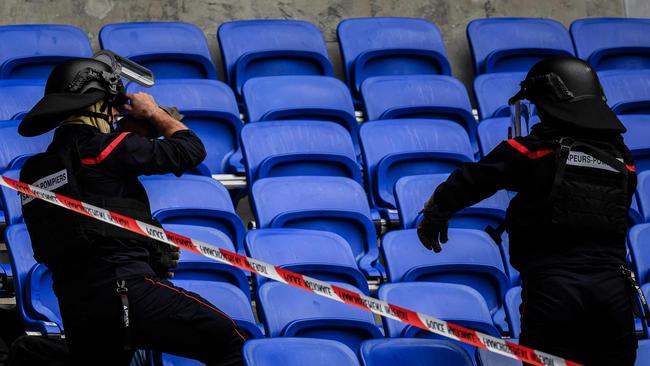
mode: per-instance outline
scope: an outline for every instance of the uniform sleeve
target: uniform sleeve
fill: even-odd
[[[491,196],[501,189],[505,189],[513,191],[519,191],[529,166],[530,157],[526,155],[527,149],[516,140],[509,140],[501,143],[487,155],[478,162],[466,163],[460,168],[454,171],[447,180],[438,187],[433,196],[434,202],[441,211],[454,212],[477,203]],[[522,153],[521,149],[526,150]]]
[[[180,130],[168,138],[150,140],[142,136],[132,133],[128,135],[120,145],[120,150],[113,165],[118,172],[130,175],[148,175],[172,173],[178,176],[201,163],[206,157],[205,147],[197,135],[192,130]]]

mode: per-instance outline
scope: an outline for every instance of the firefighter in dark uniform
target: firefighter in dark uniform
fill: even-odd
[[[170,269],[177,264],[178,252],[163,244],[44,202],[23,197],[23,215],[32,240],[35,259],[47,265],[52,271],[54,290],[59,302],[66,337],[73,365],[128,365],[136,348],[165,352],[199,360],[209,365],[242,365],[241,350],[246,337],[228,316],[200,296],[177,287],[167,280]],[[36,136],[56,127],[53,139],[46,152],[30,158],[21,170],[21,180],[116,212],[158,225],[152,220],[147,195],[137,176],[172,173],[178,176],[200,163],[207,155],[201,140],[178,119],[176,114],[159,108],[152,96],[144,93],[126,94],[122,82],[110,65],[94,59],[72,59],[54,68],[47,81],[44,98],[32,109],[19,126],[19,132],[25,136]],[[118,130],[114,130],[115,106],[128,113]]]
[[[447,222],[455,212],[481,201],[503,188],[517,193],[507,209],[505,228],[509,235],[511,264],[521,272],[523,282],[520,344],[587,365],[634,365],[637,344],[634,322],[634,304],[630,273],[626,268],[626,243],[627,215],[636,185],[636,176],[631,153],[625,145],[622,136],[626,129],[608,107],[596,73],[586,62],[572,57],[555,57],[542,60],[532,67],[511,104],[525,98],[536,106],[541,122],[533,126],[530,135],[504,141],[477,163],[465,163],[438,187],[423,209],[423,218],[418,227],[418,236],[425,247],[436,252],[442,251],[440,244],[447,241]]]

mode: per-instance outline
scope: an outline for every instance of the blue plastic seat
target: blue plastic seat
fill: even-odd
[[[378,297],[382,300],[395,305],[419,312],[500,338],[500,333],[494,326],[484,299],[477,291],[465,285],[445,283],[410,282],[408,283],[390,283],[381,285],[378,292]],[[395,320],[383,318],[383,322],[385,331],[388,337],[397,338],[411,338],[448,339],[413,326]],[[476,347],[459,342],[453,341],[454,344],[459,345],[473,357],[476,352]]]
[[[374,77],[366,79],[362,87],[362,93],[366,114],[366,119],[370,121],[384,119],[415,118],[422,118],[443,119],[456,122],[465,129],[476,151],[478,152],[476,130],[476,121],[472,113],[472,106],[465,86],[458,80],[452,77],[444,75],[402,75],[398,76]]]
[[[427,20],[415,18],[385,17],[346,19],[338,24],[337,33],[345,70],[346,79],[350,88],[356,92],[361,92],[361,86],[365,79],[373,76],[438,74],[451,75],[451,69],[445,49],[441,33],[435,24]]]
[[[239,139],[242,123],[234,94],[226,84],[215,80],[188,79],[174,80],[159,80],[154,87],[148,89],[131,82],[128,88],[129,92],[143,91],[152,95],[160,105],[176,106],[185,117],[182,121],[199,136],[206,147],[207,157],[197,170],[204,175],[243,172]]]
[[[0,80],[0,120],[5,120],[14,119],[16,116],[29,111],[43,97],[44,93],[45,84],[44,80],[24,79],[18,79],[14,80]]]
[[[637,184],[637,189],[636,193],[639,210],[644,219],[644,222],[650,222],[650,171],[641,171],[637,176],[638,181]]]
[[[202,30],[193,24],[177,22],[127,22],[104,25],[99,32],[99,41],[102,48],[110,50],[130,59],[150,69],[155,75],[157,79],[174,78],[217,79],[216,69],[212,61],[207,41]]]
[[[599,78],[607,99],[608,104],[614,112],[619,115],[628,114],[650,114],[650,70],[629,70],[618,70],[604,71],[599,73]]]
[[[27,24],[25,25],[6,25],[0,26],[0,79],[37,79],[46,80],[52,68],[57,64],[67,59],[81,57],[91,57],[92,49],[86,33],[82,30],[76,27],[68,25],[46,24]]]
[[[448,366],[470,366],[474,364],[471,357],[464,349],[449,341],[428,339],[381,339],[364,341],[361,346],[360,355],[363,366],[393,366],[397,365],[406,366],[418,366],[423,365],[428,361],[432,361],[436,364]]]
[[[628,233],[629,254],[636,269],[638,282],[642,284],[650,283],[650,242],[648,241],[650,238],[650,224],[645,223],[633,226]]]
[[[622,115],[618,116],[620,120],[628,130],[624,135],[624,139],[625,143],[631,151],[634,157],[634,161],[637,172],[645,171],[650,169],[650,114],[632,114],[628,115]]]
[[[403,229],[409,229],[416,228],[421,218],[420,212],[426,202],[438,186],[448,178],[449,174],[442,173],[440,174],[408,176],[400,178],[395,185],[395,195],[401,224]],[[498,226],[505,218],[505,211],[509,203],[509,198],[506,191],[499,191],[494,195],[474,205],[456,213],[449,223],[450,227],[469,228],[483,230],[487,225]]]
[[[4,236],[9,253],[12,268],[18,311],[26,330],[48,334],[61,334],[63,330],[63,325],[60,321],[60,313],[51,288],[51,277],[48,270],[44,266],[40,269],[33,257],[31,241],[25,224],[16,224],[7,226]],[[36,306],[28,302],[33,299]]]
[[[0,172],[2,172],[10,167],[13,161],[20,157],[24,157],[45,151],[52,140],[53,134],[53,130],[38,136],[28,138],[20,135],[17,130],[20,123],[18,120],[10,120],[6,121],[0,121]]]
[[[526,72],[538,61],[549,56],[564,55],[574,56],[573,45],[568,30],[556,20],[536,18],[488,18],[472,20],[467,26],[467,35],[472,55],[476,75],[490,73],[520,71]]]
[[[633,197],[629,213],[629,217],[630,227],[638,224],[643,223],[644,219],[640,212],[638,204],[638,200],[635,193]]]
[[[507,101],[520,90],[520,82],[525,79],[526,72],[509,72],[507,73],[500,73],[479,75],[473,81],[474,91],[477,101],[479,115],[482,121],[489,118],[510,116],[510,108]]]
[[[277,120],[315,120],[335,122],[343,126],[351,135],[354,144],[358,151],[358,123],[356,119],[353,101],[347,86],[336,78],[310,75],[296,75],[292,76],[279,76],[257,77],[250,80],[243,86],[243,95],[249,122]]]
[[[416,281],[439,282],[463,284],[472,287],[482,295],[485,300],[494,323],[503,331],[507,330],[502,300],[506,292],[510,287],[510,282],[506,274],[502,257],[498,248],[487,233],[478,230],[464,229],[449,229],[449,242],[444,247],[442,253],[434,253],[421,245],[415,229],[393,231],[386,233],[382,240],[382,249],[387,269],[388,277],[391,282],[403,282]]]
[[[332,123],[319,121],[303,121],[270,121],[262,123],[249,123],[242,130],[241,137],[243,152],[245,159],[248,185],[262,178],[282,176],[339,176],[351,178],[363,185],[362,174],[349,133],[342,127]]]
[[[366,294],[369,293],[367,282],[363,274],[358,268],[353,254],[348,243],[340,236],[334,233],[324,231],[275,228],[277,229],[260,229],[249,231],[246,237],[245,245],[248,256],[267,262],[279,267],[327,282],[338,282],[351,284]],[[257,288],[270,280],[256,274],[255,279]]]
[[[353,306],[335,301],[307,291],[278,282],[267,282],[260,287],[258,293],[260,314],[266,330],[266,335],[270,337],[298,337],[330,339],[343,343],[356,352],[363,339],[382,338],[383,334],[375,324],[373,314],[369,312]],[[358,293],[358,289],[346,284],[336,284],[339,286]]]
[[[507,318],[510,330],[511,338],[519,338],[521,333],[520,306],[522,302],[522,296],[521,298],[522,288],[518,286],[511,288],[506,294],[504,304]]]
[[[23,223],[22,208],[21,199],[17,191],[1,185],[0,190],[0,201],[2,204],[3,215],[5,224],[8,225]],[[20,176],[20,170],[14,169],[3,172],[2,175],[15,180],[19,180]]]
[[[646,19],[620,18],[590,18],[575,20],[571,25],[570,30],[576,50],[577,56],[589,62],[595,70],[626,69],[650,69],[650,40],[645,36],[650,30],[650,20]]]
[[[499,117],[495,118],[483,119],[479,124],[477,129],[481,155],[484,156],[490,152],[500,143],[508,139],[509,135],[509,128],[511,125],[511,117]],[[522,135],[524,136],[528,135],[528,126],[522,123]],[[514,130],[511,134],[514,135]]]
[[[295,228],[310,229],[335,232],[345,239],[350,246],[360,269],[366,274],[372,276],[380,276],[383,270],[378,260],[377,236],[372,220],[365,192],[361,186],[352,179],[340,177],[308,176],[306,177],[297,176],[293,177],[278,177],[261,179],[253,184],[251,201],[258,228]]]
[[[193,252],[182,249],[178,265],[174,270],[174,280],[185,280],[215,282],[225,282],[237,287],[250,299],[250,293],[247,275],[243,270],[214,260]],[[236,253],[236,249],[227,235],[217,229],[210,227],[179,224],[165,224],[164,227],[167,230],[228,250]]]
[[[411,175],[441,173],[451,172],[465,162],[474,161],[474,151],[468,136],[464,129],[456,123],[447,120],[423,119],[400,119],[398,120],[382,120],[363,124],[360,130],[360,138],[364,160],[366,185],[372,205],[385,211],[397,209],[394,194],[394,184],[401,177]],[[388,215],[396,216],[395,214],[388,211]]]
[[[329,59],[325,43],[320,30],[310,22],[294,20],[242,20],[223,23],[218,27],[217,36],[220,46],[227,82],[241,95],[243,85],[247,80],[255,77],[287,75],[316,75],[333,76],[333,69]]]
[[[637,355],[635,366],[642,366],[650,364],[650,340],[642,340],[638,342]]]
[[[247,366],[302,366],[306,365],[315,366],[359,366],[356,354],[343,344],[339,342],[323,339],[297,338],[271,338],[273,339],[252,340],[245,343],[243,350],[243,358]]]
[[[180,178],[168,175],[144,177],[141,180],[147,192],[153,217],[159,220],[161,224],[178,224],[211,227],[225,234],[240,254],[244,254],[243,241],[245,233],[244,225],[236,214],[228,192],[224,186],[212,178],[190,175],[185,175]],[[220,247],[220,243],[212,243]]]

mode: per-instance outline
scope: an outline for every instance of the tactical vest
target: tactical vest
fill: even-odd
[[[36,261],[47,264],[50,268],[55,268],[64,263],[81,259],[84,252],[93,249],[88,247],[95,239],[105,237],[120,239],[132,239],[149,243],[151,240],[117,227],[38,199],[21,195],[23,217],[29,232]],[[78,177],[84,169],[76,145],[60,151],[49,151],[35,155],[27,160],[21,170],[20,180],[40,188],[72,198],[155,225],[160,226],[156,221],[151,219],[150,210],[148,206],[138,200],[115,197],[109,198],[86,194],[80,185]]]
[[[553,224],[565,227],[569,230],[593,230],[599,232],[605,231],[624,235],[627,229],[628,205],[628,170],[622,159],[602,150],[595,146],[568,138],[562,138],[559,143],[560,147],[556,152],[556,170],[549,199],[552,206],[552,212],[551,219]]]

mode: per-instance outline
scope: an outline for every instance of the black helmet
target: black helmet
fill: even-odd
[[[535,105],[543,121],[547,119],[569,127],[606,132],[625,133],[626,129],[606,103],[606,98],[596,73],[588,63],[575,57],[565,56],[558,56],[544,59],[535,64],[528,73],[525,80],[521,82],[521,90],[508,101],[511,104],[521,99],[528,99]]]
[[[84,58],[66,60],[55,67],[49,75],[45,88],[45,95],[30,111],[21,122],[18,129],[19,133],[24,136],[37,136],[57,127],[61,120],[102,100],[106,100],[109,104],[120,103],[115,99],[124,94],[124,87],[119,74],[109,65],[96,59]],[[106,114],[111,113],[109,109]]]

